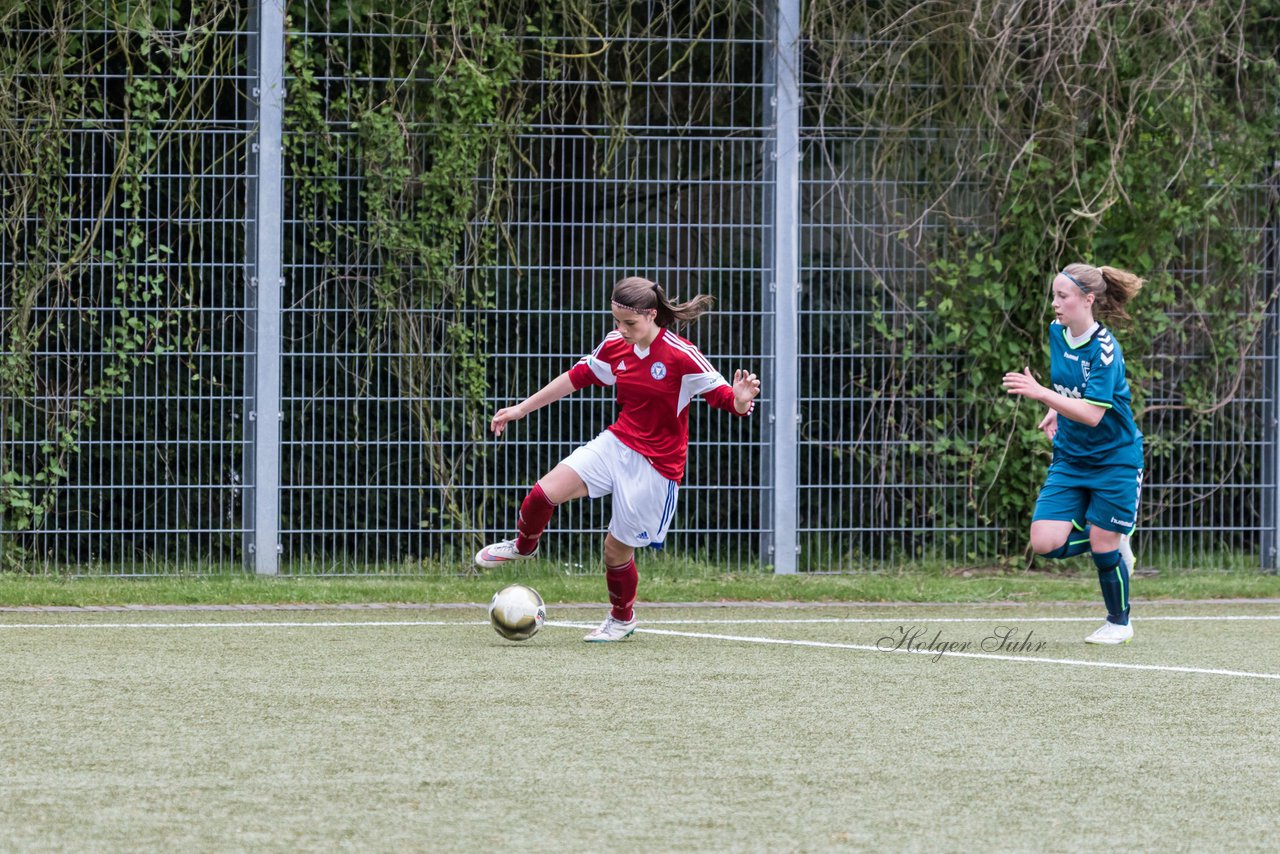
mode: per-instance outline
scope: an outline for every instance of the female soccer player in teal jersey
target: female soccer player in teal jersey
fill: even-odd
[[[1135,422],[1121,349],[1109,330],[1094,320],[1095,313],[1119,320],[1129,320],[1123,306],[1142,288],[1143,280],[1129,271],[1073,263],[1055,276],[1052,286],[1055,321],[1049,325],[1051,389],[1040,385],[1029,370],[1006,373],[1002,383],[1009,394],[1024,396],[1045,404],[1049,409],[1039,425],[1053,444],[1053,457],[1033,514],[1030,535],[1033,551],[1049,558],[1067,558],[1090,550],[1098,572],[1108,620],[1085,640],[1098,644],[1120,644],[1130,642],[1134,633],[1129,621],[1129,582],[1134,556],[1128,540],[1135,527],[1143,470],[1143,438]]]

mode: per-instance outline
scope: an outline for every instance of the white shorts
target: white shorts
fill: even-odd
[[[634,548],[650,546],[660,549],[674,515],[678,492],[678,483],[659,474],[643,455],[627,447],[608,429],[561,461],[579,475],[587,486],[589,497],[594,499],[613,494],[612,516],[608,530],[616,540]]]

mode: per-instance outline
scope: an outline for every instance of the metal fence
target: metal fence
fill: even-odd
[[[245,181],[255,162],[250,149],[256,130],[249,99],[248,23],[230,3],[205,11],[206,30],[191,40],[183,30],[150,34],[154,52],[141,56],[143,17],[132,30],[106,15],[106,4],[31,4],[5,11],[4,234],[0,241],[0,351],[4,383],[0,406],[0,489],[5,490],[0,547],[5,564],[98,573],[203,571],[242,565],[246,324],[251,314],[245,274]],[[136,64],[119,60],[120,44],[138,52]],[[217,76],[199,73],[220,57]],[[175,46],[183,42],[197,49],[179,54]]]
[[[772,236],[766,207],[773,180],[763,167],[774,144],[766,74],[774,49],[769,22],[751,15],[728,23],[713,17],[701,33],[677,33],[645,49],[664,53],[672,75],[640,84],[623,135],[610,119],[581,110],[582,91],[621,87],[622,78],[554,81],[549,58],[581,51],[576,38],[525,39],[533,56],[515,85],[533,88],[543,108],[519,129],[520,163],[510,176],[504,243],[482,269],[463,269],[464,289],[492,289],[492,306],[404,306],[399,311],[415,334],[384,335],[374,356],[355,328],[375,322],[368,295],[353,294],[327,265],[311,264],[301,246],[338,239],[332,226],[295,216],[302,206],[285,204],[286,231],[297,232],[285,252],[282,529],[283,563],[354,571],[417,570],[424,560],[464,566],[483,542],[511,534],[519,502],[535,480],[611,422],[614,404],[603,390],[585,390],[513,426],[500,441],[487,436],[484,426],[493,411],[531,394],[590,351],[611,328],[607,296],[614,281],[631,274],[651,276],[682,300],[700,291],[718,297],[717,310],[688,332],[725,374],[742,365],[769,375],[767,249]],[[745,422],[696,406],[691,417],[690,477],[681,491],[679,535],[672,538],[670,553],[760,567],[772,544],[760,521],[768,511],[767,417]],[[404,385],[422,359],[449,361],[439,324],[472,323],[486,341],[488,390],[478,402],[434,382],[415,392]],[[594,569],[608,518],[608,502],[582,500],[557,511],[545,552],[573,572]],[[322,21],[302,16],[289,44],[349,57],[364,36],[327,32]],[[326,61],[314,73],[315,86],[351,87],[344,67]],[[285,175],[285,199],[305,197],[310,176]],[[625,19],[610,29],[613,42],[639,44]],[[336,469],[314,449],[328,441],[342,444]],[[325,116],[335,133],[352,133],[350,116]],[[435,342],[434,352],[419,353],[397,345],[407,340]],[[352,186],[343,210],[360,210],[359,188]],[[342,433],[354,417],[367,425],[362,435]],[[748,82],[727,94],[723,76]],[[425,439],[428,423],[453,428]],[[311,507],[330,507],[337,515],[321,517]],[[372,271],[347,271],[366,283]],[[385,38],[415,42],[412,32]],[[376,89],[381,80],[353,84]]]
[[[57,31],[103,47],[122,37],[174,46],[148,67],[112,66],[85,49],[72,70],[81,106],[57,129],[65,199],[7,212],[13,229],[0,244],[0,311],[6,315],[4,357],[21,356],[17,333],[38,327],[29,384],[7,386],[1,428],[10,471],[46,476],[10,486],[44,508],[27,526],[0,531],[0,546],[29,566],[90,573],[149,574],[248,567],[262,573],[466,571],[472,549],[513,530],[518,503],[533,480],[612,420],[611,396],[588,389],[516,424],[501,441],[485,437],[487,417],[563,372],[609,331],[608,288],[624,275],[648,275],[682,298],[704,291],[718,297],[717,309],[687,332],[723,373],[752,367],[765,379],[756,417],[741,422],[701,406],[691,413],[690,468],[667,553],[730,567],[849,572],[925,558],[955,565],[993,560],[1002,533],[973,509],[972,483],[935,481],[913,419],[955,421],[958,433],[981,431],[948,397],[915,396],[904,419],[902,353],[872,327],[886,312],[883,289],[911,298],[927,282],[929,257],[900,238],[882,200],[894,192],[868,171],[876,139],[830,115],[820,128],[805,124],[802,104],[822,96],[804,76],[798,0],[769,8],[735,3],[659,40],[631,13],[604,21],[614,51],[641,50],[662,76],[633,80],[624,60],[574,65],[564,57],[594,56],[600,45],[547,33],[508,36],[529,43],[516,85],[544,106],[519,122],[516,165],[501,178],[480,172],[477,192],[502,197],[500,232],[480,215],[468,225],[469,259],[454,271],[447,300],[414,287],[414,269],[381,279],[405,257],[371,239],[380,217],[370,193],[368,106],[430,83],[426,68],[396,65],[424,36],[410,26],[365,34],[327,6],[265,2],[247,18],[233,4],[212,4],[198,38],[191,27],[121,32],[131,18],[89,14]],[[1181,454],[1155,457],[1146,477],[1143,548],[1175,566],[1274,565],[1277,523],[1275,318],[1238,370],[1240,383],[1221,420],[1197,422]],[[544,545],[549,557],[575,573],[596,567],[608,503],[581,501],[558,510]],[[164,103],[185,108],[152,122],[149,152],[131,149],[122,111],[134,115],[145,84],[177,86]],[[1177,381],[1176,368],[1149,395],[1148,436],[1184,434]],[[385,115],[403,126],[410,161],[429,164],[438,141],[410,98]],[[1267,248],[1257,289],[1272,293],[1277,269],[1267,189],[1260,186],[1258,226]],[[57,50],[53,22],[34,18],[14,32]],[[1187,271],[1210,264],[1208,247],[1187,247]],[[58,286],[22,289],[32,269],[46,272]],[[120,189],[121,170],[136,169],[134,195]],[[393,58],[352,75],[368,55]],[[217,76],[194,73],[217,60]],[[906,373],[932,370],[924,357]]]

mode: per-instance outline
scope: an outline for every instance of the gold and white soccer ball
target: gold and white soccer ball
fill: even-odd
[[[539,631],[546,619],[546,609],[543,600],[535,590],[527,586],[519,584],[512,584],[495,593],[490,603],[488,610],[490,621],[497,633],[510,640],[519,641],[528,639]]]

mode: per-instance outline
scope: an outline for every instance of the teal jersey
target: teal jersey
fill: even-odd
[[[1053,389],[1066,397],[1082,399],[1105,409],[1102,419],[1094,428],[1059,415],[1057,433],[1054,440],[1054,458],[1083,465],[1123,465],[1141,468],[1143,464],[1143,437],[1136,424],[1131,407],[1131,397],[1121,348],[1108,329],[1100,325],[1088,339],[1077,347],[1072,347],[1066,337],[1067,329],[1055,321],[1049,327],[1050,349],[1050,378]]]

